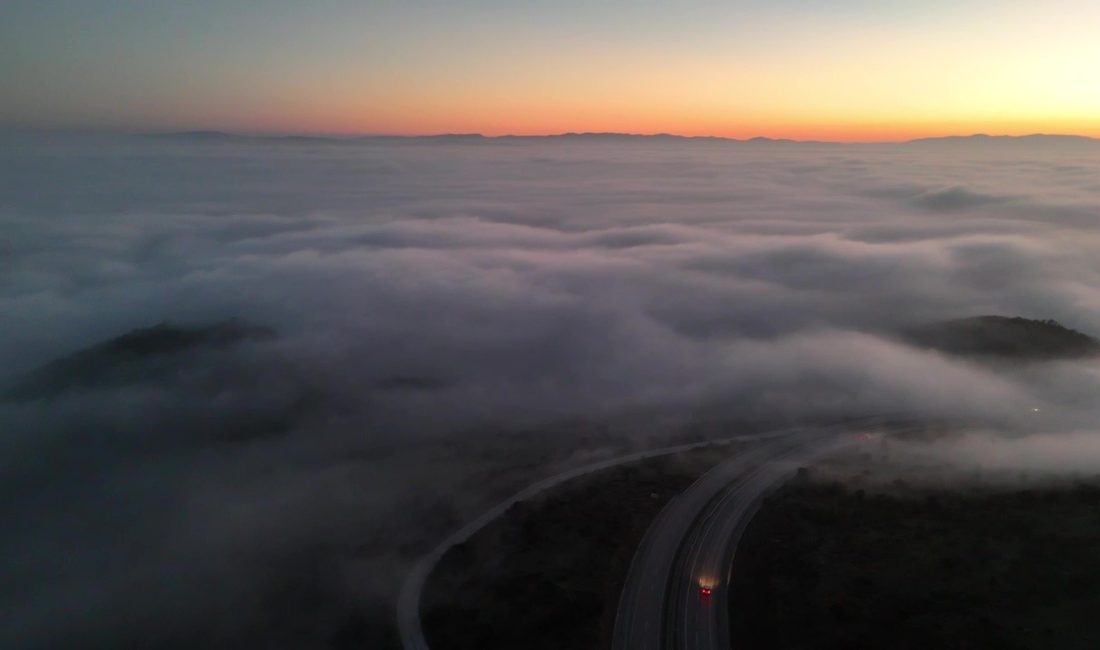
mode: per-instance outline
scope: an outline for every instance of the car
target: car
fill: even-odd
[[[699,590],[701,597],[709,597],[712,593],[712,589],[710,586],[702,585]]]

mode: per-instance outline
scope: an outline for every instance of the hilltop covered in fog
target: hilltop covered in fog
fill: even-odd
[[[222,349],[251,340],[266,340],[276,336],[272,330],[235,321],[227,321],[209,325],[195,326],[175,326],[164,323],[151,327],[138,329],[104,342],[52,361],[21,378],[2,395],[12,401],[56,396],[68,390],[106,389],[110,387],[146,383],[165,379],[192,364],[193,357],[208,351]]]
[[[988,357],[1025,360],[1068,359],[1092,357],[1100,353],[1100,341],[1090,336],[1065,327],[1053,320],[1032,320],[1019,317],[981,316],[936,323],[908,329],[907,338],[918,345],[964,356]]]

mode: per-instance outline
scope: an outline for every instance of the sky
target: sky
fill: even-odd
[[[894,140],[944,134],[1056,132],[1100,136],[1100,38],[1100,4],[1092,0],[1056,0],[1040,3],[1011,0],[838,0],[593,2],[322,0],[318,2],[215,0],[130,2],[118,0],[9,0],[0,6],[0,125],[19,128],[90,128],[132,130],[214,129],[253,133],[396,134],[478,132],[490,135],[602,131],[839,140]]]

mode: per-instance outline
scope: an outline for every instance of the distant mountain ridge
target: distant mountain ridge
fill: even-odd
[[[643,134],[612,132],[571,132],[543,135],[514,135],[510,134],[491,136],[478,133],[448,133],[421,135],[392,135],[388,134],[343,136],[275,135],[241,134],[212,130],[197,130],[193,131],[165,132],[145,134],[141,137],[156,139],[192,142],[228,142],[303,141],[323,143],[351,143],[367,141],[419,141],[465,143],[500,141],[531,140],[651,141],[656,140],[725,142],[736,143],[791,143],[814,144],[839,144],[813,140],[796,140],[759,136],[746,139],[738,139],[721,136],[692,136],[667,133]]]
[[[797,144],[878,146],[919,145],[926,146],[945,145],[1018,146],[1022,145],[1095,146],[1100,144],[1100,139],[1073,134],[1031,134],[1018,136],[978,134],[920,138],[899,142],[848,142],[775,138],[763,136],[741,139],[722,136],[694,135],[683,135],[668,133],[642,134],[618,132],[568,132],[544,135],[504,135],[490,136],[478,133],[447,133],[424,135],[366,135],[344,136],[282,135],[250,135],[211,130],[152,133],[142,137],[168,140],[194,142],[287,142],[343,144],[375,141],[416,142],[471,143],[548,140],[621,142],[628,141],[653,141],[702,142],[752,144]]]
[[[258,135],[238,134],[213,130],[194,130],[190,131],[147,133],[140,136],[151,139],[199,143],[204,142],[214,143],[223,142],[260,142],[269,141],[306,143],[310,142],[323,143],[337,143],[345,140],[333,137],[289,134],[285,135]]]
[[[1100,143],[1100,139],[1093,138],[1086,136],[1067,134],[1044,134],[1039,133],[1017,136],[978,134],[963,136],[952,136],[921,138],[908,141],[904,144],[930,144],[1001,145],[1037,144],[1042,145],[1093,145]]]

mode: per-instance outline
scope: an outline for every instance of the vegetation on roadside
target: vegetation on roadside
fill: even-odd
[[[751,523],[735,555],[729,599],[734,646],[758,649],[920,648],[1089,649],[1100,647],[1100,628],[1094,621],[1100,606],[1100,479],[1070,483],[1016,486],[915,487],[900,481],[886,488],[802,478],[771,496]]]
[[[431,647],[441,649],[578,649],[609,647],[618,600],[633,554],[654,516],[667,502],[712,466],[729,456],[733,446],[725,445],[637,462],[576,479],[535,500],[516,505],[507,514],[446,555],[426,584],[423,621]]]

